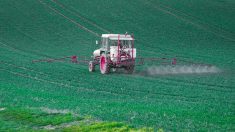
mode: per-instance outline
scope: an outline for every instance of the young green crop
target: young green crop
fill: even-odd
[[[162,129],[168,131],[188,131],[192,130],[201,131],[234,131],[234,103],[235,99],[234,58],[235,49],[234,44],[234,14],[233,1],[205,1],[201,0],[193,1],[161,1],[145,0],[127,1],[123,0],[115,1],[105,1],[95,0],[91,1],[81,0],[77,1],[69,0],[59,0],[55,1],[37,0],[33,1],[29,0],[21,1],[7,0],[9,1],[1,1],[0,16],[1,24],[0,38],[0,106],[8,109],[0,112],[0,128],[6,130],[13,126],[13,130],[20,128],[25,129],[50,124],[57,125],[78,120],[70,114],[40,115],[41,112],[31,112],[23,108],[37,108],[46,107],[61,110],[65,109],[77,113],[82,117],[91,116],[98,120],[107,121],[108,126],[114,122],[123,122],[134,126],[134,128],[151,127],[155,130]],[[181,59],[186,59],[214,65],[223,72],[210,74],[170,75],[144,75],[140,74],[128,75],[120,73],[112,73],[106,76],[101,75],[97,67],[94,73],[89,73],[87,66],[73,64],[69,62],[43,63],[31,63],[36,59],[54,58],[73,55],[89,57],[96,48],[95,41],[100,39],[78,26],[79,24],[99,34],[111,32],[112,33],[134,33],[136,40],[137,56],[148,57],[162,57],[174,56]],[[140,72],[149,67],[136,67]],[[83,126],[75,126],[70,129],[83,129]],[[133,128],[123,124],[124,130]],[[32,126],[23,126],[28,123]],[[84,127],[93,127],[84,125]]]

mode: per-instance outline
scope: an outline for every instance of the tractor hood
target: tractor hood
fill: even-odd
[[[93,53],[94,58],[101,55],[100,54],[101,49],[96,49]]]

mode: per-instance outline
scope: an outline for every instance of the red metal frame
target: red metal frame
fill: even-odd
[[[134,35],[132,33],[132,36],[131,36],[133,40],[132,41],[132,61],[134,61],[133,53],[134,49],[133,51],[134,45]]]
[[[119,52],[120,48],[120,34],[118,34],[118,50],[117,63],[118,65],[120,62],[120,56]]]
[[[120,34],[118,34],[118,51],[117,60],[117,64],[120,64],[121,57],[120,52]],[[132,63],[134,63],[134,55],[133,57],[134,53],[134,35],[132,33],[131,37],[133,40],[131,41],[132,49],[132,55],[131,60],[132,58]],[[126,55],[125,57],[127,57]]]

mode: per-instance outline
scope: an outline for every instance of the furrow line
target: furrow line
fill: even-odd
[[[103,90],[104,89],[99,90],[86,88],[82,88],[86,90],[87,91],[100,92],[112,94],[119,95],[124,95],[132,97],[129,93],[137,92],[135,93],[141,93],[147,96],[144,96],[145,99],[145,97],[156,100],[156,98],[154,97],[150,97],[148,96],[155,95],[159,96],[159,95],[163,96],[172,97],[176,97],[178,99],[187,100],[187,102],[198,102],[196,101],[192,101],[198,98],[200,98],[200,96],[189,97],[187,96],[175,94],[162,93],[158,92],[160,93],[155,92],[147,91],[132,89],[127,89],[121,90],[121,92],[114,91],[110,90],[111,91]],[[55,81],[51,81],[43,79],[41,79],[37,77],[28,76],[28,75],[17,72],[16,76],[17,75],[21,75],[20,76],[26,77],[37,80],[47,82],[54,84],[57,84],[61,86],[68,87],[76,88],[81,89],[81,88],[76,86],[70,85],[66,83],[59,83]],[[29,70],[33,72],[37,72],[37,71],[23,67],[17,67],[24,70]],[[47,74],[40,72],[43,76],[52,77],[48,74]],[[206,100],[214,100],[214,98],[206,98]],[[67,82],[65,78],[59,78],[61,79]],[[188,99],[194,99],[189,101]],[[16,73],[15,71],[14,73]],[[226,103],[228,103],[227,101]]]
[[[72,23],[79,27],[79,28],[84,30],[92,34],[97,37],[99,37],[101,36],[97,33],[91,30],[84,26],[72,19],[66,16],[65,15],[54,8],[50,6],[41,0],[38,0],[39,2],[40,3],[53,11],[57,14],[63,17]]]
[[[165,13],[174,17],[180,20],[191,24],[192,25],[193,25],[198,28],[211,33],[215,35],[231,41],[235,41],[235,39],[222,34],[221,34],[209,29],[209,28],[203,26],[190,20],[179,15],[171,11],[164,9],[164,8],[157,5],[153,6],[154,8]],[[151,3],[147,3],[147,4],[151,4],[152,5]]]
[[[84,17],[78,12],[73,11],[67,7],[65,7],[67,6],[62,3],[58,1],[60,0],[50,0],[53,2],[57,5],[64,9],[72,14],[73,14],[77,17],[78,17],[91,25],[92,25],[97,28],[103,31],[104,32],[109,33],[111,32],[106,29],[102,27],[101,27],[93,22],[89,20]]]

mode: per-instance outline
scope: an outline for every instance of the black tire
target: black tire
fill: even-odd
[[[130,66],[125,67],[125,69],[128,74],[132,74],[134,72],[134,68],[135,66],[134,65],[130,65]]]
[[[100,68],[101,74],[108,74],[110,72],[109,59],[105,54],[102,54],[100,57]]]
[[[95,70],[95,66],[93,61],[90,61],[88,66],[89,72],[94,72]]]
[[[112,71],[115,72],[117,71],[117,68],[112,68]]]

